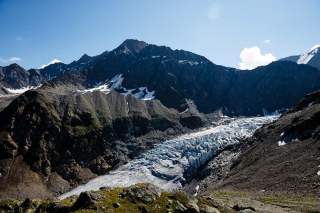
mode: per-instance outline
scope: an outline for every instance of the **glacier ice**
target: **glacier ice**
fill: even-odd
[[[139,183],[151,183],[165,190],[172,190],[181,187],[185,179],[185,175],[193,171],[203,165],[219,151],[229,145],[241,142],[241,139],[251,136],[257,128],[278,118],[279,117],[275,115],[270,116],[232,119],[228,122],[221,125],[201,130],[197,132],[186,134],[163,142],[157,145],[152,149],[142,154],[135,159],[108,174],[93,179],[86,184],[80,186],[58,197],[62,199],[70,196],[79,194],[84,191],[97,190],[101,187],[124,187]]]

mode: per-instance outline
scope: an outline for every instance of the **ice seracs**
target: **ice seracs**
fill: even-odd
[[[241,142],[243,138],[252,136],[255,130],[264,124],[275,120],[279,116],[267,116],[264,117],[240,118],[218,126],[192,133],[180,136],[157,145],[152,149],[142,154],[135,159],[106,175],[98,177],[90,181],[86,184],[78,187],[69,192],[62,195],[58,198],[63,199],[70,196],[79,194],[84,191],[97,190],[101,187],[124,187],[139,183],[151,183],[165,190],[173,190],[181,187],[184,182],[186,177],[205,163],[228,145],[236,144]]]

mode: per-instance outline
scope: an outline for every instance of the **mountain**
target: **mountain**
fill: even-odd
[[[168,138],[186,131],[190,131],[189,128],[199,128],[205,124],[205,118],[190,104],[190,110],[183,113],[165,107],[157,100],[142,101],[132,96],[125,96],[113,91],[106,93],[98,91],[90,92],[74,91],[75,85],[58,82],[50,82],[35,90],[28,91],[13,100],[0,114],[0,198],[17,197],[51,197],[56,193],[60,193],[98,175],[104,174],[114,168],[133,158],[143,151],[150,148],[155,144]],[[19,189],[23,190],[22,194]]]
[[[93,66],[85,72],[85,79],[80,83],[87,88],[95,88],[111,81],[118,80],[116,85],[110,87],[123,94],[139,95],[141,87],[143,93],[148,94],[152,93],[154,98],[160,100],[165,106],[184,111],[187,100],[193,100],[196,105],[201,112],[208,113],[222,109],[226,114],[233,115],[255,115],[291,107],[295,103],[304,95],[320,88],[319,78],[320,74],[319,70],[305,66],[284,61],[276,62],[266,66],[257,68],[251,71],[242,71],[217,65],[214,64],[204,57],[193,53],[181,50],[173,50],[168,47],[153,45],[134,40],[128,40],[112,51],[111,51],[102,59],[98,56]]]
[[[217,65],[202,56],[183,50],[173,50],[168,47],[149,44],[139,40],[128,39],[112,51],[107,51],[99,55],[91,57],[84,54],[80,59],[69,64],[58,63],[52,64],[42,69],[25,71],[25,76],[31,76],[30,72],[41,75],[31,82],[43,83],[51,80],[76,83],[79,89],[88,90],[98,90],[103,89],[114,90],[125,95],[131,95],[141,99],[158,99],[167,107],[176,109],[181,112],[185,110],[189,100],[192,100],[200,112],[209,113],[220,110],[229,115],[256,115],[283,109],[289,108],[304,95],[320,88],[320,71],[314,68],[285,61],[280,61],[252,70],[239,70]],[[15,88],[19,85],[6,80],[6,86]]]
[[[35,86],[40,84],[42,80],[40,73],[35,70],[30,71],[30,72],[21,67],[17,64],[11,64],[11,65],[4,67],[0,67],[0,86],[12,88],[21,88],[31,86]]]
[[[280,60],[286,61],[290,61],[295,62],[299,64],[306,64],[314,67],[320,69],[320,45],[315,45],[310,51],[304,54],[295,56],[290,56],[286,58]]]

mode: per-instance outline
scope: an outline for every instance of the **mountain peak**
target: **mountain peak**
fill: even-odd
[[[17,63],[13,63],[7,66],[7,67],[11,69],[20,69],[24,70],[24,68],[23,68],[19,65]]]
[[[86,62],[90,60],[91,58],[89,55],[85,54],[83,54],[78,61],[79,62]]]
[[[138,53],[148,45],[146,42],[137,40],[135,39],[126,39],[117,49],[116,47],[116,52],[119,53],[126,53],[124,54],[133,53]]]

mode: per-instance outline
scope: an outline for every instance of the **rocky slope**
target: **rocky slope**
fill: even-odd
[[[256,190],[273,191],[312,194],[320,194],[320,168],[319,170],[320,160],[319,127],[320,121],[320,91],[307,96],[297,105],[275,122],[265,126],[257,131],[252,139],[253,144],[244,152],[233,166],[228,178],[222,183],[226,186]]]
[[[131,96],[124,96],[114,91],[103,93],[98,91],[86,93],[74,90],[78,86],[59,82],[53,82],[35,90],[31,90],[18,97],[0,113],[0,183],[0,197],[50,197],[55,193],[60,193],[99,174],[102,174],[136,156],[142,151],[169,137],[186,131],[190,128],[196,128],[204,125],[205,120],[195,109],[182,113],[165,107],[157,100],[145,101],[139,100]]]
[[[241,191],[247,191],[256,193],[279,194],[286,197],[289,193],[301,196],[312,195],[318,196],[320,192],[320,146],[319,142],[320,106],[320,92],[315,92],[308,95],[292,108],[273,123],[265,125],[256,131],[253,137],[238,146],[231,146],[223,151],[203,168],[199,171],[197,176],[185,189],[191,193],[196,193],[199,189],[199,193],[209,193],[218,189]]]

